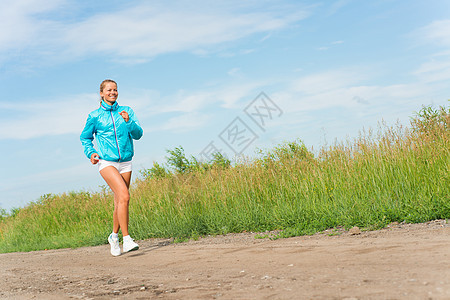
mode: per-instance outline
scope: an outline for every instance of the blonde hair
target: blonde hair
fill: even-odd
[[[116,84],[116,88],[117,87],[117,83],[113,80],[109,79],[106,79],[102,81],[100,85],[100,92],[103,92],[104,89],[106,84],[108,83],[112,83]],[[103,98],[100,98],[100,106],[101,104],[101,100],[102,102]]]

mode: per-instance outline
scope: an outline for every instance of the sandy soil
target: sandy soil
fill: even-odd
[[[348,232],[330,231],[315,235],[276,240],[256,239],[254,233],[235,234],[216,237],[208,237],[186,243],[174,244],[169,240],[153,240],[139,241],[141,249],[118,257],[111,257],[108,244],[103,246],[22,253],[0,254],[0,299],[239,299],[450,299],[450,221],[438,220],[422,224],[392,224],[383,230],[360,233],[357,229]]]

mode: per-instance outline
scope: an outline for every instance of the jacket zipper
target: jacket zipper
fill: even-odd
[[[112,112],[112,110],[110,110],[110,113],[113,124],[114,131],[116,143],[118,151],[119,157],[119,163],[121,159],[121,157],[120,150],[118,142],[117,133],[115,123]]]

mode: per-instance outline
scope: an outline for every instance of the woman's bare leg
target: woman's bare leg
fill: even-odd
[[[114,201],[113,224],[113,232],[117,233],[121,228],[123,236],[129,235],[128,231],[129,215],[129,200],[130,198],[128,189],[130,184],[131,176],[131,172],[128,172],[120,174],[114,167],[108,166],[100,171],[101,175],[114,193]]]

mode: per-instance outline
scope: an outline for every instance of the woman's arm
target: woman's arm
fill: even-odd
[[[139,122],[136,117],[133,110],[129,107],[129,111],[124,111],[120,112],[120,113],[124,119],[130,134],[133,139],[138,140],[142,137],[143,133],[143,130],[139,123]]]
[[[85,126],[80,136],[80,140],[84,149],[84,152],[88,159],[91,159],[92,155],[92,154],[96,153],[93,143],[95,128],[95,119],[90,115],[89,115],[86,122]]]

